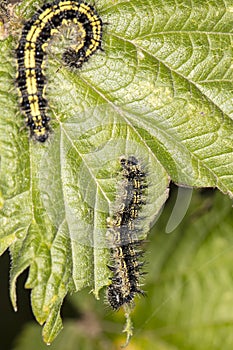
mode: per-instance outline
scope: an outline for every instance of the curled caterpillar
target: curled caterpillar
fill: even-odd
[[[21,107],[26,116],[26,125],[29,127],[32,138],[40,142],[45,142],[49,135],[50,130],[49,123],[50,118],[46,115],[46,111],[48,103],[45,97],[45,86],[46,80],[44,72],[44,64],[48,42],[54,34],[58,33],[59,27],[73,23],[78,26],[78,30],[82,32],[82,39],[75,47],[69,48],[63,53],[63,60],[71,67],[79,68],[96,50],[101,48],[102,28],[102,21],[92,6],[80,0],[63,0],[44,5],[30,20],[25,23],[18,46],[16,50],[17,62],[17,72],[16,81],[20,96],[20,101]]]

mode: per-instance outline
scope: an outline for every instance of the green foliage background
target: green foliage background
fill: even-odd
[[[109,252],[103,244],[107,215],[114,198],[118,159],[122,155],[134,154],[149,165],[150,197],[144,235],[167,198],[170,179],[179,184],[191,187],[216,187],[230,198],[233,192],[232,111],[232,41],[233,1],[171,1],[145,0],[139,1],[99,1],[96,5],[104,23],[103,40],[104,52],[99,52],[79,71],[71,71],[62,65],[59,39],[55,39],[54,44],[48,55],[48,85],[47,92],[54,131],[50,141],[42,146],[29,141],[17,106],[17,95],[13,89],[15,66],[12,52],[18,40],[17,25],[13,22],[9,36],[0,42],[0,134],[1,172],[0,253],[10,247],[11,258],[10,294],[13,305],[17,309],[15,286],[19,275],[29,267],[29,275],[25,287],[31,289],[32,310],[38,323],[43,324],[43,339],[51,343],[61,329],[60,307],[66,294],[89,286],[97,298],[102,287],[109,283]],[[178,228],[170,235],[164,234],[170,213],[164,212],[151,237],[150,273],[147,279],[148,298],[139,300],[135,315],[136,334],[130,346],[137,348],[172,349],[176,347],[186,349],[218,349],[224,338],[225,350],[233,344],[229,329],[231,325],[232,284],[231,259],[232,213],[230,199],[217,192],[209,201],[210,211],[204,216],[205,200],[195,193],[189,212]],[[89,339],[70,321],[55,343],[56,349],[69,339],[71,349],[77,348],[77,341],[83,350],[86,342],[97,348],[102,348],[118,343],[118,335],[112,335],[117,315],[110,315],[110,329],[106,334],[102,319],[103,305],[96,302],[97,318],[102,330]],[[38,3],[26,1],[16,10],[20,17],[30,18]],[[27,348],[26,338],[36,339],[37,330],[35,325],[27,329],[17,346]],[[78,294],[71,299],[74,305],[82,308]]]

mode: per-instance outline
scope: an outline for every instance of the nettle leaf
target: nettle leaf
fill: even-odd
[[[119,158],[123,155],[134,155],[147,165],[148,177],[148,202],[145,209],[144,238],[151,224],[167,198],[170,179],[181,185],[201,187],[216,187],[229,196],[233,195],[232,108],[232,34],[233,15],[231,3],[224,1],[206,2],[170,1],[166,4],[156,0],[138,1],[98,1],[96,7],[104,23],[103,38],[103,52],[99,51],[79,70],[71,70],[62,63],[61,56],[67,36],[63,33],[49,44],[46,74],[48,78],[46,93],[48,100],[53,132],[48,142],[42,145],[29,140],[18,105],[18,98],[14,86],[15,71],[14,50],[19,37],[17,31],[0,43],[0,95],[1,202],[0,223],[0,253],[10,247],[12,262],[10,281],[10,292],[13,305],[17,309],[15,288],[18,276],[29,266],[29,274],[26,287],[32,289],[31,295],[33,312],[38,322],[44,324],[43,335],[45,342],[50,343],[61,329],[60,308],[65,295],[70,291],[77,291],[89,285],[97,298],[100,289],[109,283],[109,250],[105,241],[106,221],[111,203],[115,201],[117,177],[119,172]],[[33,13],[32,4],[26,1],[20,9],[28,19]]]

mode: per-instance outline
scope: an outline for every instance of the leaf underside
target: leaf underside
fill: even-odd
[[[49,46],[46,73],[48,80],[46,91],[53,131],[48,142],[42,145],[29,140],[17,102],[18,98],[14,87],[15,67],[13,51],[18,39],[18,33],[1,42],[0,69],[0,106],[1,196],[2,209],[0,213],[0,254],[10,247],[12,261],[10,290],[12,302],[16,310],[16,295],[15,288],[18,276],[29,267],[29,275],[25,286],[32,289],[31,297],[33,312],[38,322],[44,325],[43,334],[45,342],[52,342],[61,328],[60,307],[66,294],[90,286],[97,298],[100,289],[109,283],[109,250],[105,241],[106,221],[110,208],[116,197],[116,183],[118,178],[120,157],[135,155],[146,168],[148,176],[148,202],[145,209],[145,228],[141,238],[145,238],[151,224],[167,198],[170,179],[181,185],[200,187],[215,187],[232,198],[233,192],[232,107],[232,36],[233,12],[229,2],[171,1],[167,4],[156,0],[100,2],[96,5],[104,23],[102,51],[98,51],[79,71],[71,70],[62,63],[60,50],[56,45],[60,39],[54,39]],[[26,7],[29,12],[28,18],[33,14],[28,1]]]

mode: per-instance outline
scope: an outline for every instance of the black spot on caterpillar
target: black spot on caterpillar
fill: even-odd
[[[120,208],[114,213],[112,217],[108,217],[107,221],[109,240],[111,252],[112,265],[107,267],[112,271],[111,283],[107,289],[107,299],[110,305],[114,310],[118,310],[122,305],[132,303],[136,294],[144,294],[140,287],[140,276],[142,275],[141,268],[144,263],[139,260],[143,253],[140,249],[141,241],[136,239],[139,232],[134,223],[139,219],[139,213],[142,206],[146,204],[145,199],[145,190],[147,187],[146,178],[146,174],[143,168],[134,156],[130,156],[128,159],[124,158],[121,159],[122,175],[122,193],[119,198],[120,202]]]
[[[46,115],[46,111],[48,103],[45,97],[45,87],[46,79],[44,73],[44,61],[46,53],[46,48],[51,37],[58,32],[60,26],[69,24],[71,22],[77,25],[82,34],[82,39],[75,47],[69,48],[64,52],[63,57],[64,62],[72,67],[79,68],[96,50],[101,48],[102,28],[102,21],[92,6],[80,0],[66,0],[62,1],[56,1],[52,3],[44,5],[30,20],[25,23],[19,43],[16,50],[17,62],[17,72],[16,81],[20,96],[20,102],[22,109],[26,115],[26,124],[30,129],[30,133],[33,138],[40,142],[45,142],[49,135],[50,130],[49,123],[50,118]]]

